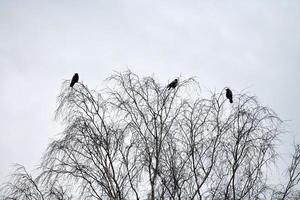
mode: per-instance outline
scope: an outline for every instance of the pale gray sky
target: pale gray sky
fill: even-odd
[[[113,70],[123,71],[128,68],[141,75],[155,75],[163,84],[179,75],[184,77],[197,76],[202,87],[218,91],[227,85],[238,91],[246,88],[249,93],[257,95],[260,102],[273,108],[283,120],[289,120],[286,124],[287,133],[283,135],[280,150],[285,157],[289,152],[294,140],[300,144],[300,108],[298,103],[300,96],[300,0],[202,1],[198,0],[180,1],[173,0],[157,1],[130,0],[126,1],[116,0],[89,0],[85,1],[69,0],[34,1],[30,0],[0,0],[0,125],[0,184],[11,171],[11,163],[21,163],[29,169],[36,167],[49,141],[61,130],[58,122],[54,122],[54,111],[62,80],[71,78],[74,72],[78,72],[81,80],[92,88],[102,88],[103,80],[109,76]]]

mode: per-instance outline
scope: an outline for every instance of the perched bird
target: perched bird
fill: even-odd
[[[79,78],[79,76],[76,72],[72,78],[70,85],[70,87],[73,87],[76,82],[78,82]]]
[[[226,88],[226,97],[229,99],[230,103],[233,103],[233,96],[232,91],[228,88]]]
[[[178,79],[173,80],[171,83],[169,83],[167,87],[169,91],[172,87],[174,89],[178,84]]]

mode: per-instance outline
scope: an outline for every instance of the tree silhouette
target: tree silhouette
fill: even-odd
[[[59,139],[54,140],[44,153],[37,178],[32,178],[22,167],[18,168],[11,181],[5,184],[2,188],[3,199],[155,199],[292,199],[300,193],[293,189],[300,179],[299,162],[300,164],[299,147],[298,145],[288,171],[289,180],[286,185],[271,187],[266,176],[266,172],[276,160],[276,152],[275,145],[281,131],[281,121],[272,110],[260,104],[255,97],[244,94],[235,94],[235,103],[229,106],[224,93],[212,93],[209,98],[201,97],[191,97],[185,92],[194,87],[198,87],[198,83],[193,79],[182,80],[174,90],[168,90],[165,85],[161,85],[152,77],[141,78],[132,72],[128,71],[123,73],[116,73],[107,79],[111,82],[110,87],[100,92],[88,89],[86,85],[79,82],[71,91],[69,85],[70,81],[65,81],[58,99],[58,107],[56,111],[56,119],[62,121],[65,127]]]

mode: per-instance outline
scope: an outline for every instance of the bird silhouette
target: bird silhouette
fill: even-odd
[[[173,80],[171,83],[169,83],[167,87],[169,91],[172,87],[174,89],[178,84],[178,79]]]
[[[72,78],[70,85],[70,87],[73,87],[75,83],[77,83],[79,80],[79,75],[76,73],[75,73]]]
[[[230,103],[233,103],[233,96],[232,91],[228,88],[226,88],[226,97],[229,99]]]

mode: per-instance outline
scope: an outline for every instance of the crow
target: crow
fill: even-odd
[[[70,87],[73,87],[76,82],[78,82],[79,78],[79,76],[76,72],[72,78],[70,85]]]
[[[178,79],[173,80],[171,83],[169,83],[167,87],[169,91],[172,87],[174,89],[178,84]]]
[[[230,103],[233,103],[233,96],[232,91],[228,88],[226,88],[226,97],[229,99]]]

